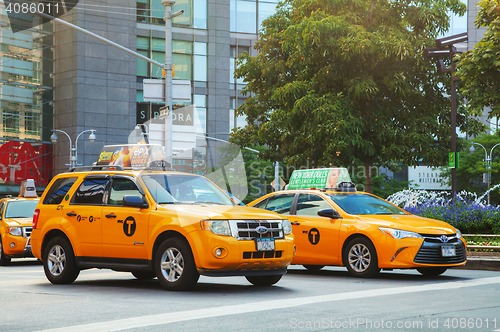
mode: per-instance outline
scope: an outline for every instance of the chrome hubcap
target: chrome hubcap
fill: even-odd
[[[163,254],[161,260],[161,272],[164,278],[165,279],[170,282],[174,282],[178,280],[182,275],[184,267],[184,262],[183,257],[179,250],[175,248],[168,248]]]
[[[348,259],[350,267],[356,272],[361,273],[367,270],[370,265],[371,259],[371,255],[369,250],[364,244],[358,243],[351,247],[348,255]]]
[[[48,260],[47,264],[50,272],[52,275],[57,276],[61,274],[64,270],[66,262],[66,258],[64,249],[59,245],[54,245],[51,249],[48,256]]]

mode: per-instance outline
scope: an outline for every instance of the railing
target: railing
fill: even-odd
[[[478,245],[467,245],[467,249],[474,249],[485,250],[500,251],[500,246],[479,245]],[[492,234],[463,234],[464,237],[474,237],[493,238],[500,238],[500,235]]]

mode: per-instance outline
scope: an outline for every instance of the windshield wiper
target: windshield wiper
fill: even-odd
[[[211,204],[222,205],[226,205],[226,204],[218,202],[205,201],[203,202],[197,202],[200,204]]]
[[[165,204],[174,204],[176,203],[172,201],[170,202],[159,202],[158,204],[162,205]]]

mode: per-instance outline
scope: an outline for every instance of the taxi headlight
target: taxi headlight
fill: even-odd
[[[227,236],[231,236],[231,232],[228,220],[203,220],[202,219],[201,224],[202,229],[211,231],[215,234],[218,235]]]
[[[460,237],[461,239],[463,235],[462,234],[460,231],[461,230],[456,229],[456,237],[460,239]]]
[[[22,235],[22,231],[21,227],[9,227],[8,230],[9,233],[14,236],[20,236]]]
[[[413,232],[395,229],[382,227],[379,227],[379,230],[383,232],[384,234],[388,236],[396,239],[411,238],[423,238],[420,234]]]
[[[292,227],[291,222],[287,219],[283,219],[282,222],[283,231],[285,235],[288,235],[292,233]]]

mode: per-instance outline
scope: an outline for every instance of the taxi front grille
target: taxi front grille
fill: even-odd
[[[23,227],[23,237],[27,238],[31,236],[32,228],[33,227]]]
[[[462,263],[466,261],[466,251],[465,246],[462,241],[458,240],[445,243],[439,243],[425,239],[417,254],[414,259],[414,263],[425,264],[434,264],[438,265],[453,264],[458,264]],[[455,246],[455,256],[447,257],[442,257],[442,246]]]
[[[253,259],[272,258],[281,258],[282,256],[282,251],[256,251],[252,252],[243,252],[243,259]]]
[[[281,239],[284,237],[282,225],[282,220],[234,220],[231,225],[233,230],[233,235],[236,239],[241,240],[252,240],[256,238],[268,238]]]

